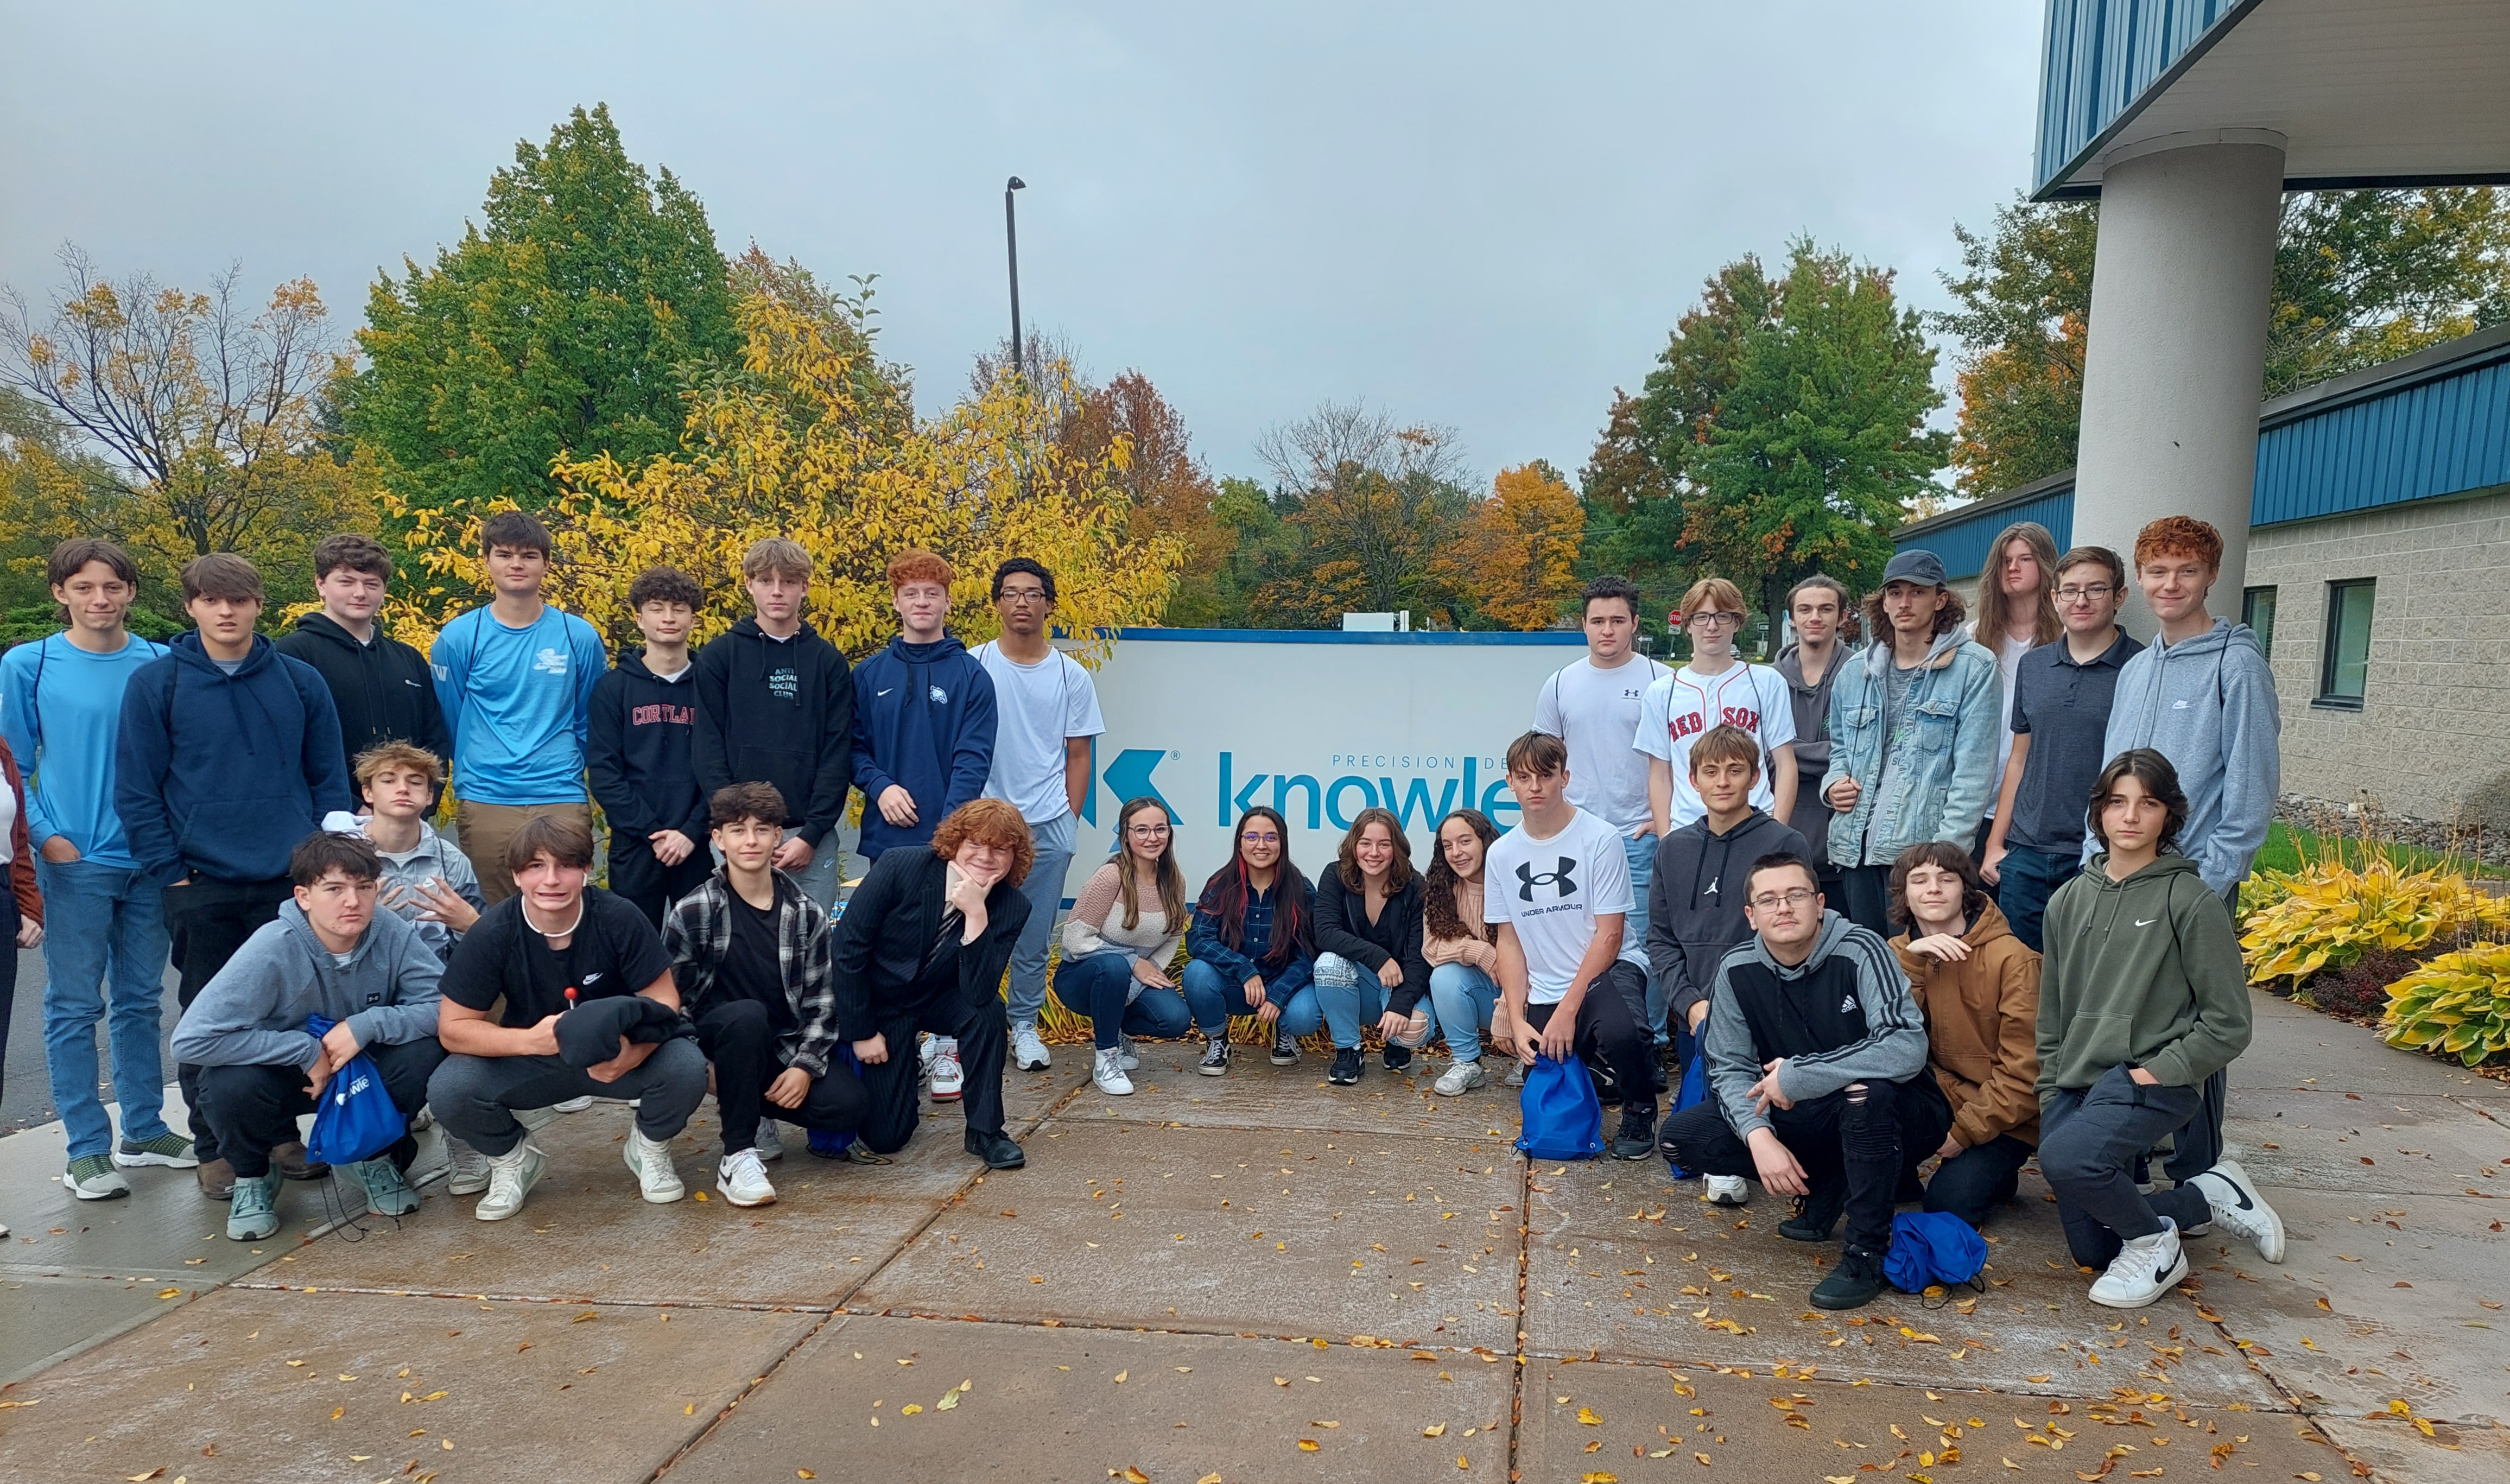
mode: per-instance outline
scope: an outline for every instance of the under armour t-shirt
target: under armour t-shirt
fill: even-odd
[[[1630,913],[1636,905],[1621,835],[1608,823],[1580,808],[1560,834],[1539,841],[1521,824],[1489,846],[1485,863],[1484,921],[1513,925],[1528,965],[1530,1005],[1555,1004],[1572,986],[1595,934],[1598,915]],[[1618,958],[1645,968],[1644,950],[1624,932]]]
[[[1632,745],[1634,754],[1667,760],[1671,774],[1670,828],[1679,829],[1705,817],[1706,810],[1690,778],[1689,755],[1699,736],[1717,725],[1730,724],[1756,736],[1761,742],[1762,767],[1749,800],[1753,806],[1774,814],[1771,756],[1776,748],[1796,741],[1792,692],[1783,676],[1773,667],[1740,662],[1712,676],[1701,676],[1687,666],[1653,684],[1642,699]]]
[[[1646,762],[1627,745],[1639,717],[1640,701],[1650,685],[1671,672],[1667,666],[1645,656],[1633,656],[1616,668],[1600,668],[1584,658],[1547,677],[1539,693],[1532,730],[1563,739],[1569,750],[1569,802],[1612,824],[1625,837],[1636,838],[1652,829]]]

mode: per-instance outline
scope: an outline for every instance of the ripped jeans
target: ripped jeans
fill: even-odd
[[[1927,1071],[1904,1083],[1872,1081],[1768,1113],[1772,1129],[1805,1170],[1809,1193],[1806,1203],[1818,1207],[1844,1184],[1845,1247],[1879,1256],[1887,1252],[1901,1175],[1938,1148],[1951,1123],[1951,1109]],[[1693,1173],[1759,1179],[1758,1167],[1746,1140],[1731,1131],[1714,1096],[1668,1119],[1659,1133],[1660,1148],[1677,1165]]]

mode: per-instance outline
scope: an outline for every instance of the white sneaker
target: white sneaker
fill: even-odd
[[[1456,1062],[1433,1083],[1433,1090],[1440,1095],[1457,1096],[1485,1084],[1489,1079],[1479,1060]]]
[[[1132,1095],[1134,1088],[1122,1064],[1122,1054],[1120,1047],[1109,1047],[1094,1051],[1092,1081],[1099,1090],[1109,1095],[1120,1096]]]
[[[522,1208],[526,1195],[545,1175],[549,1160],[527,1137],[505,1157],[482,1156],[490,1166],[487,1192],[475,1207],[475,1218],[487,1222],[511,1218]]]
[[[1021,1021],[1012,1026],[1013,1058],[1017,1069],[1023,1071],[1035,1071],[1048,1068],[1051,1064],[1049,1051],[1040,1037],[1033,1021]]]
[[[2101,1277],[2092,1284],[2088,1296],[2097,1304],[2115,1309],[2139,1309],[2151,1305],[2187,1277],[2189,1270],[2175,1226],[2166,1218],[2163,1232],[2126,1241]]]
[[[744,1149],[719,1161],[716,1188],[732,1205],[739,1207],[753,1207],[773,1203],[777,1199],[777,1194],[754,1149]],[[648,1199],[654,1199],[649,1187]]]
[[[2204,1195],[2215,1223],[2254,1243],[2261,1258],[2271,1265],[2283,1263],[2286,1244],[2283,1222],[2237,1161],[2225,1158],[2209,1169],[2194,1176],[2191,1183]]]
[[[1141,1064],[1132,1037],[1120,1033],[1119,1048],[1122,1067],[1127,1071],[1138,1069]]]
[[[765,1162],[781,1159],[785,1153],[776,1122],[773,1118],[762,1117],[757,1126],[753,1146],[759,1159]]]
[[[1750,1198],[1750,1184],[1744,1177],[1709,1175],[1704,1178],[1710,1204],[1730,1207],[1739,1207],[1747,1204]]]
[[[685,1188],[673,1165],[666,1143],[648,1138],[631,1126],[624,1150],[624,1161],[639,1181],[642,1198],[650,1203],[668,1203],[684,1199]]]
[[[957,1101],[963,1096],[964,1075],[958,1055],[958,1044],[955,1038],[936,1038],[932,1041],[935,1050],[930,1064],[930,1096],[933,1102]]]
[[[591,1106],[593,1099],[589,1094],[560,1101],[553,1106],[555,1112],[562,1114],[572,1114],[586,1111]]]
[[[446,1190],[449,1195],[466,1196],[478,1194],[489,1189],[492,1181],[492,1162],[486,1155],[465,1141],[448,1133],[445,1137],[448,1173]]]
[[[529,1109],[513,1109],[513,1116],[518,1123],[528,1131],[537,1131],[554,1123],[563,1116],[564,1104]]]

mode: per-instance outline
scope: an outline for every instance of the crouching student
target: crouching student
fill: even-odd
[[[255,931],[201,990],[172,1033],[172,1048],[182,1063],[199,1066],[204,1112],[236,1174],[226,1235],[236,1240],[264,1240],[280,1230],[275,1201],[283,1180],[271,1151],[297,1138],[297,1117],[313,1112],[331,1076],[361,1051],[371,1059],[389,1095],[406,1120],[427,1102],[430,1078],[445,1055],[437,1038],[440,962],[408,923],[377,908],[383,866],[373,846],[354,836],[323,832],[302,839],[288,860],[293,898],[280,906],[276,919]],[[363,1190],[369,1210],[394,1217],[415,1211],[420,1199],[404,1179],[417,1146],[406,1133],[387,1152],[337,1169]],[[320,1038],[308,1029],[313,1014],[334,1022]]]
[[[1482,1031],[1491,1030],[1500,996],[1496,975],[1499,962],[1495,929],[1485,921],[1485,860],[1490,844],[1500,837],[1496,826],[1479,811],[1460,808],[1437,826],[1438,850],[1423,879],[1422,956],[1429,970],[1429,993],[1437,1027],[1442,1028],[1453,1061],[1432,1086],[1439,1095],[1458,1096],[1487,1084],[1489,1075],[1482,1065]]]
[[[516,1118],[595,1094],[638,1103],[623,1155],[645,1201],[663,1204],[682,1199],[686,1190],[672,1163],[666,1142],[681,1132],[706,1092],[705,1054],[682,1030],[680,998],[659,933],[628,900],[586,883],[595,854],[591,831],[582,818],[557,813],[530,818],[511,836],[504,860],[517,894],[493,905],[456,946],[443,976],[438,1035],[448,1054],[431,1082],[429,1100],[444,1129],[486,1157],[485,1193],[473,1213],[481,1221],[512,1218],[548,1168],[548,1161]],[[590,1040],[617,1044],[615,1056],[585,1061]],[[642,999],[646,1006],[605,1003]]]
[[[1918,1007],[1884,940],[1825,907],[1813,867],[1800,856],[1774,856],[1756,860],[1746,876],[1747,909],[1755,935],[1726,954],[1715,976],[1701,1041],[1713,1098],[1668,1119],[1661,1141],[1667,1157],[1687,1170],[1749,1177],[1799,1203],[1779,1234],[1801,1241],[1824,1241],[1843,1211],[1845,1225],[1841,1258],[1811,1293],[1813,1306],[1834,1311],[1861,1307],[1882,1291],[1897,1190],[1915,1161],[1938,1145],[1952,1118],[1945,1097],[1926,1072],[1926,1038]]]
[[[443,779],[440,759],[410,742],[391,742],[365,751],[355,760],[354,780],[370,813],[357,822],[382,861],[383,875],[378,905],[406,921],[441,961],[449,959],[454,943],[476,923],[485,903],[469,857],[443,840],[426,819]]]
[[[1259,805],[1244,812],[1236,823],[1233,859],[1208,878],[1195,908],[1188,936],[1189,962],[1181,977],[1185,999],[1207,1043],[1199,1073],[1225,1076],[1229,1060],[1229,1019],[1234,1015],[1250,1015],[1273,1030],[1272,1064],[1284,1067],[1300,1060],[1297,1040],[1315,1031],[1323,1016],[1313,984],[1312,894],[1306,878],[1289,858],[1287,825],[1278,812]]]
[[[1004,1086],[1008,1029],[1002,990],[1006,969],[1030,908],[1019,888],[1034,860],[1034,845],[1018,808],[1001,799],[976,798],[942,818],[930,843],[895,845],[882,852],[831,932],[836,1021],[858,1060],[868,1106],[859,1131],[873,1153],[889,1155],[910,1140],[919,1117],[920,1069],[912,1053],[919,1030],[956,1038],[964,1071],[965,1148],[994,1169],[1021,1168],[1025,1154],[1005,1130]]]
[[[2147,1196],[2137,1190],[2136,1163],[2162,1136],[2183,1128],[2201,1110],[2206,1083],[2247,1047],[2252,1028],[2246,974],[2226,907],[2194,862],[2175,850],[2188,809],[2171,763],[2156,750],[2136,747],[2110,761],[2094,786],[2087,823],[2101,852],[2049,900],[2036,1029],[2041,1170],[2055,1194],[2071,1251],[2078,1265],[2106,1270],[2089,1290],[2093,1301],[2115,1309],[2148,1307],[2187,1275],[2181,1238],[2218,1223],[2253,1242],[2265,1262],[2281,1263],[2286,1239],[2281,1220],[2236,1162],[2225,1159],[2171,1189]]]
[[[1317,999],[1330,1028],[1335,1053],[1327,1078],[1332,1084],[1355,1084],[1365,1066],[1359,1039],[1372,1022],[1383,1034],[1385,1065],[1389,1072],[1404,1069],[1434,1028],[1427,1001],[1429,970],[1422,950],[1423,888],[1410,860],[1410,845],[1395,816],[1385,808],[1363,808],[1345,836],[1335,867],[1324,872],[1315,898],[1315,933],[1318,952],[1314,970]]]
[[[1052,984],[1055,997],[1070,1010],[1090,1019],[1093,1031],[1093,1084],[1107,1095],[1130,1095],[1134,1089],[1127,1074],[1140,1064],[1131,1045],[1134,1035],[1181,1039],[1194,1022],[1192,1012],[1168,968],[1184,939],[1187,917],[1182,873],[1174,858],[1172,824],[1162,800],[1148,795],[1127,801],[1118,814],[1116,857],[1101,865],[1085,883],[1062,928],[1062,957]],[[1206,1053],[1203,1070],[1215,1065]],[[1225,1072],[1225,1053],[1216,1068]]]
[[[1924,1210],[1952,1214],[1977,1228],[2016,1194],[2020,1168],[2032,1156],[2038,1140],[2036,1028],[2041,959],[2011,932],[1969,854],[1957,844],[1937,841],[1913,845],[1895,860],[1890,880],[1892,919],[1905,930],[1890,942],[1924,1017],[1930,1069],[1953,1110],[1952,1125],[1934,1152],[1942,1161],[1924,1188]],[[1910,1149],[1913,1163],[1926,1153]]]

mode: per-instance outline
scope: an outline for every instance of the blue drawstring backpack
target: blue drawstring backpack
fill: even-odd
[[[1707,1095],[1704,1050],[1694,1041],[1692,1055],[1686,1066],[1671,1109],[1671,1113],[1679,1113],[1705,1101]],[[1668,1154],[1666,1160],[1670,1179],[1681,1180],[1692,1179],[1692,1174],[1675,1163]]]
[[[1981,1234],[1957,1216],[1941,1212],[1906,1212],[1895,1215],[1883,1272],[1888,1281],[1906,1293],[1921,1294],[1934,1284],[1978,1286],[1988,1251]]]
[[[372,1059],[361,1051],[332,1073],[323,1088],[306,1144],[310,1160],[336,1166],[378,1157],[407,1134],[406,1121],[392,1099]],[[320,1039],[335,1023],[319,1015],[308,1017],[308,1033]]]
[[[808,1131],[808,1146],[811,1153],[819,1158],[832,1160],[844,1157],[858,1135],[854,1131],[831,1131],[813,1129]],[[832,1073],[840,1062],[847,1071],[858,1075],[861,1064],[852,1049],[851,1043],[840,1040],[831,1063]],[[781,1111],[769,1105],[765,1111],[770,1118]],[[842,915],[843,904],[839,903],[836,915]]]
[[[1526,1073],[1521,1098],[1523,1132],[1514,1147],[1531,1159],[1582,1160],[1594,1158],[1603,1148],[1601,1105],[1591,1081],[1579,1058],[1573,1052],[1559,1061],[1540,1056]]]

